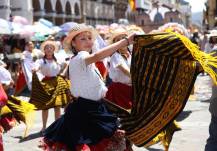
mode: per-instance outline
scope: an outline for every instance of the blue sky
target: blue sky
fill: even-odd
[[[192,12],[202,12],[204,8],[204,3],[207,1],[205,0],[185,0],[185,1],[189,2],[192,7],[191,11],[192,9]]]

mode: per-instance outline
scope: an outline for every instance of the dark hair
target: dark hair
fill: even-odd
[[[33,45],[35,44],[31,41],[28,41],[24,43],[26,44],[24,45],[28,46],[29,44],[33,44]]]
[[[78,53],[74,47],[72,46],[71,45],[71,50],[74,55],[77,55]]]
[[[78,53],[75,48],[75,47],[72,46],[72,41],[74,41],[76,37],[76,35],[71,41],[71,49],[72,53],[76,56]]]
[[[44,64],[46,64],[46,53],[43,58]],[[54,56],[52,56],[55,62],[57,62],[57,60],[54,54],[52,55]]]
[[[217,42],[216,38],[217,40],[217,37],[210,37],[209,39],[209,43],[212,44],[216,44]]]

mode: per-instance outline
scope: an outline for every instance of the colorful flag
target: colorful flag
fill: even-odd
[[[132,11],[135,11],[136,7],[135,0],[129,0],[130,7]]]

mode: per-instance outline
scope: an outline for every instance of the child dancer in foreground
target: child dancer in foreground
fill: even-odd
[[[127,148],[124,140],[124,131],[118,129],[118,125],[117,118],[108,111],[103,101],[103,97],[106,95],[107,89],[94,63],[102,59],[111,55],[119,49],[133,43],[134,34],[131,35],[109,46],[104,48],[96,53],[91,54],[91,50],[93,45],[94,35],[93,29],[81,24],[78,24],[72,28],[66,40],[75,55],[71,60],[69,66],[69,75],[71,83],[71,88],[70,88],[72,95],[77,99],[69,104],[63,116],[57,120],[45,130],[44,137],[44,142],[43,146],[45,150],[49,148],[53,148],[74,151],[82,150],[89,151],[101,151],[111,149],[109,150],[123,151]]]

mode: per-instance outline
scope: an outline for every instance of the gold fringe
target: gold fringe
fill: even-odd
[[[181,130],[181,129],[177,122],[176,121],[175,119],[172,123],[167,126],[165,130],[162,131],[154,138],[143,147],[147,147],[146,148],[148,147],[158,143],[161,142],[164,147],[165,151],[168,151],[173,135],[175,131],[177,131]]]
[[[24,131],[24,136],[22,137],[26,137],[28,133],[29,128],[33,125],[35,117],[35,109],[36,109],[34,105],[25,101],[23,101],[17,98],[18,97],[10,96],[7,104],[12,111],[15,117],[18,121],[22,121],[26,126],[25,133]]]
[[[186,47],[191,53],[194,59],[198,61],[204,70],[206,72],[210,75],[216,85],[217,85],[217,74],[214,70],[214,68],[217,68],[217,56],[214,56],[214,53],[210,53],[208,54],[200,50],[198,46],[190,41],[189,38],[186,37],[177,33],[173,32],[168,32],[174,34],[183,42],[183,43]]]

